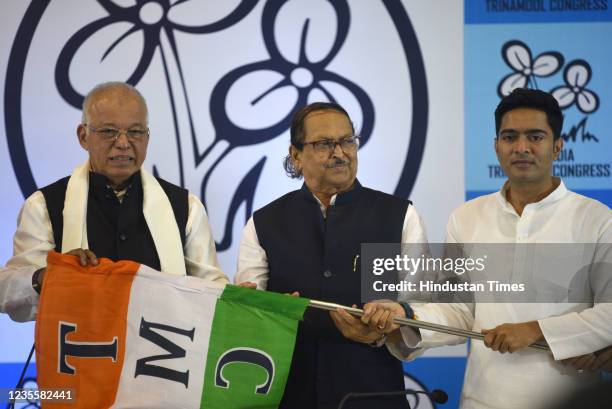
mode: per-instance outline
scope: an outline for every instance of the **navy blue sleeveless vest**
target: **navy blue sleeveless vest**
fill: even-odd
[[[337,195],[335,204],[327,209],[327,216],[323,217],[319,204],[305,185],[299,190],[291,192],[254,213],[254,222],[259,242],[266,253],[269,265],[268,290],[283,293],[298,291],[304,297],[347,305],[360,304],[360,268],[354,269],[355,256],[359,255],[361,243],[401,242],[403,223],[410,201],[362,187],[357,180],[353,189]],[[402,364],[388,352],[386,347],[376,348],[346,339],[337,329],[326,311],[307,309],[304,320],[300,323],[292,365],[281,408],[336,409],[341,399],[349,392],[378,392],[400,390],[404,388]],[[346,404],[346,408],[408,408],[405,398],[392,398],[357,401]]]

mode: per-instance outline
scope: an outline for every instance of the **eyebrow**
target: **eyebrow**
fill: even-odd
[[[351,133],[348,134],[342,135],[335,139],[328,135],[322,135],[312,137],[314,138],[319,138],[314,140],[339,140],[349,138],[353,136],[355,136]]]
[[[100,126],[105,127],[119,128],[120,127],[115,124],[110,122],[105,122]],[[126,128],[141,127],[145,127],[147,126],[138,122],[135,122],[131,124]]]
[[[536,128],[532,128],[524,131],[524,133],[530,134],[537,133],[546,133],[548,132],[544,129]],[[520,132],[516,129],[512,128],[506,128],[508,129],[503,129],[499,132],[500,134],[507,133],[518,133]]]

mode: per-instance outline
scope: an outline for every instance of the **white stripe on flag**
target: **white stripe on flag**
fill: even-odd
[[[201,400],[203,381],[212,322],[215,311],[216,302],[222,292],[222,288],[210,288],[204,280],[187,276],[173,276],[155,271],[142,265],[132,284],[128,313],[128,322],[125,359],[114,407],[129,408],[199,408]],[[150,328],[154,333],[164,338],[185,351],[186,356],[182,358],[152,360],[146,363],[149,369],[153,366],[166,368],[174,375],[181,374],[181,381],[170,380],[155,376],[141,375],[135,376],[138,360],[149,357],[170,354],[166,350],[140,335],[142,318],[150,324],[165,325],[184,331],[193,331],[193,341],[186,335],[172,331]],[[187,370],[188,374],[187,387],[182,381]],[[142,360],[138,368],[144,367]]]

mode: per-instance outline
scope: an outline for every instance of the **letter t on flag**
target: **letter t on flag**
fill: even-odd
[[[292,357],[298,323],[309,300],[273,293],[226,285],[224,289],[212,287],[212,283],[193,277],[168,275],[130,261],[113,262],[102,258],[98,266],[81,267],[75,257],[50,252],[36,323],[36,343],[38,380],[40,389],[72,389],[76,399],[71,402],[48,404],[53,408],[102,408],[111,407],[150,408],[184,407],[189,408],[277,408],[282,397]]]

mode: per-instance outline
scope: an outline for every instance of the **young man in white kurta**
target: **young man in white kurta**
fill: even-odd
[[[412,309],[417,320],[486,333],[484,341],[471,342],[461,401],[461,409],[482,409],[537,408],[573,388],[596,381],[599,377],[598,372],[583,372],[558,361],[604,350],[612,344],[612,303],[541,303],[412,304]],[[500,191],[467,202],[453,212],[448,223],[446,240],[450,243],[585,243],[599,245],[598,261],[611,261],[612,214],[609,208],[601,203],[570,191],[560,179],[552,176],[552,164],[562,149],[561,131],[563,119],[558,104],[551,95],[538,90],[518,89],[501,101],[496,111],[495,151],[508,180]],[[413,358],[424,348],[459,343],[466,339],[425,330],[416,330],[406,327],[397,330],[391,325],[388,347],[397,358]],[[372,325],[380,325],[374,314],[380,308],[393,310],[396,315],[405,316],[405,310],[392,303],[364,306],[366,312],[362,319]],[[547,341],[553,355],[526,347],[538,341]]]
[[[527,348],[511,354],[503,354],[490,350],[480,340],[471,343],[462,393],[462,409],[497,408],[537,408],[539,403],[546,402],[553,396],[580,385],[596,381],[600,375],[596,372],[580,372],[557,361],[601,350],[612,344],[612,303],[593,305],[577,304],[489,303],[485,304],[437,304],[411,305],[419,320],[480,332],[506,322],[515,323],[537,320],[552,354]],[[447,242],[455,243],[612,243],[612,216],[609,208],[601,203],[567,190],[562,180],[559,186],[541,201],[527,205],[520,217],[506,198],[507,185],[501,191],[469,201],[454,211],[448,222]],[[418,334],[405,326],[401,331],[406,346],[413,348],[425,348],[465,342],[464,338],[423,330]],[[390,350],[399,358],[407,358],[400,348],[391,346]]]

